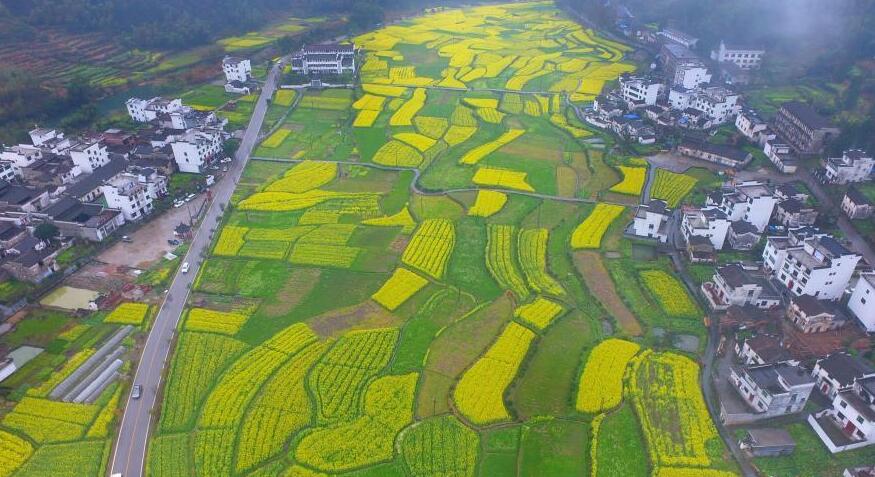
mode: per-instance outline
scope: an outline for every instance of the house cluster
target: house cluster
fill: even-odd
[[[160,152],[169,153],[180,172],[199,173],[221,153],[223,145],[228,136],[223,129],[228,120],[218,118],[214,112],[200,111],[184,105],[180,99],[168,99],[157,97],[147,100],[131,97],[126,103],[128,114],[134,121],[150,125],[138,135],[138,144],[142,149],[151,148],[151,152],[156,154]]]
[[[249,59],[227,56],[222,60],[222,68],[226,81],[224,88],[227,93],[233,93],[246,95],[251,94],[257,86],[252,79],[252,71],[251,62]]]
[[[620,75],[618,88],[598,97],[584,115],[584,120],[597,127],[611,130],[617,134],[645,145],[656,142],[658,131],[669,128],[680,128],[696,131],[709,130],[734,120],[741,110],[741,96],[727,85],[734,83],[724,77],[716,78],[708,64],[692,50],[698,40],[678,30],[667,28],[655,35],[654,41],[661,44],[659,56],[660,72],[644,76]],[[730,69],[747,74],[761,66],[764,50],[730,46],[725,42],[721,42],[720,48],[711,55],[718,70]],[[750,159],[748,154],[732,149],[689,143],[683,153],[691,153],[734,167],[746,164]]]

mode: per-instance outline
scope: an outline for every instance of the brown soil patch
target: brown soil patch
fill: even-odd
[[[420,385],[420,392],[417,399],[416,415],[421,418],[448,412],[450,408],[451,388],[464,371],[476,361],[494,341],[500,331],[512,317],[513,304],[506,296],[502,296],[484,308],[460,321],[451,324],[432,342]]]
[[[315,333],[323,337],[337,337],[351,330],[383,328],[400,326],[403,320],[372,301],[369,300],[361,304],[329,312],[311,319],[308,323]]]
[[[289,276],[285,283],[278,291],[275,297],[269,300],[264,302],[259,310],[259,313],[269,318],[273,318],[285,315],[293,310],[301,301],[305,297],[310,293],[320,278],[321,273],[321,269],[305,268],[295,268]]]
[[[400,254],[405,250],[410,240],[410,237],[406,235],[399,235],[389,246],[390,251]]]
[[[573,168],[566,166],[559,166],[556,171],[557,190],[559,195],[565,197],[576,197],[577,191],[577,185],[578,179],[577,174]]]
[[[579,272],[583,277],[586,285],[589,289],[617,321],[624,331],[633,336],[641,336],[643,329],[633,313],[627,308],[617,293],[613,282],[598,253],[594,252],[575,252],[574,257],[574,262]]]

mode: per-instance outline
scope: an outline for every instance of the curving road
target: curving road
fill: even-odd
[[[228,203],[237,183],[256,144],[268,106],[268,100],[275,91],[282,67],[281,61],[270,72],[235,157],[226,175],[212,187],[213,199],[200,226],[195,233],[188,252],[182,260],[190,264],[189,273],[176,273],[148,336],[136,370],[133,383],[142,386],[142,395],[138,400],[128,397],[110,464],[110,474],[125,477],[138,477],[143,476],[147,443],[157,402],[157,394],[163,378],[164,368],[171,351],[174,335],[191,287],[201,265],[201,257],[205,255],[211,242],[211,229],[221,220],[224,204]]]

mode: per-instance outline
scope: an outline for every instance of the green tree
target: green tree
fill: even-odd
[[[55,224],[48,222],[43,222],[35,227],[34,232],[34,236],[44,242],[48,242],[57,237],[60,233],[59,228]]]

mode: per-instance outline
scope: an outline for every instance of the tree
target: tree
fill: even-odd
[[[34,230],[34,236],[44,242],[48,242],[55,237],[59,236],[60,232],[58,228],[55,224],[48,222],[43,222],[37,226]]]
[[[356,2],[352,7],[349,19],[350,23],[360,28],[367,28],[375,25],[383,21],[384,15],[383,8],[375,3],[361,1],[363,2]]]

